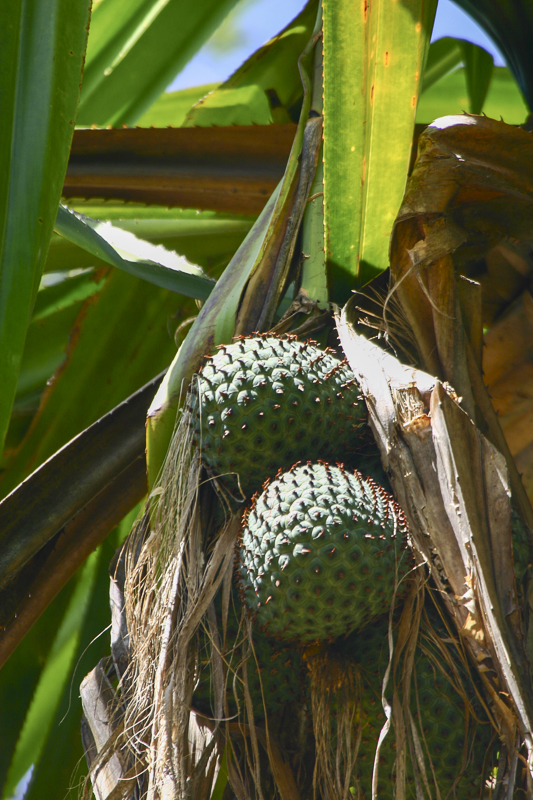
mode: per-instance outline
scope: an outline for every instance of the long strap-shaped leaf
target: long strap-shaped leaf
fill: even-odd
[[[252,54],[236,72],[212,92],[198,101],[188,114],[184,124],[188,126],[221,126],[259,124],[264,125],[274,122],[288,123],[291,119],[290,112],[302,95],[302,85],[298,69],[298,59],[313,32],[318,8],[317,0],[310,0],[297,17],[293,20],[275,37]]]
[[[211,292],[215,282],[204,274],[200,267],[191,264],[183,257],[135,237],[133,234],[111,225],[80,216],[60,205],[55,225],[55,231],[66,239],[115,267],[156,285],[195,299],[205,300]],[[129,257],[124,259],[121,252]]]
[[[312,54],[320,33],[322,19],[320,10],[314,33],[300,59],[300,70],[304,83],[305,95],[298,127],[284,177],[272,195],[254,226],[228,266],[196,319],[156,395],[149,411],[147,427],[147,455],[149,486],[153,485],[163,464],[174,426],[181,396],[192,375],[200,365],[205,354],[211,351],[216,344],[230,341],[235,334],[257,330],[262,318],[262,309],[257,299],[268,302],[271,297],[267,289],[275,282],[282,284],[279,259],[283,251],[288,255],[290,248],[288,239],[294,219],[290,215],[299,196],[298,182],[301,153],[308,124],[312,85],[306,61]],[[240,303],[249,310],[249,314],[243,315]],[[303,212],[304,201],[301,208],[297,210],[298,220]],[[298,228],[297,224],[291,231],[295,237]],[[266,288],[266,297],[260,294]]]
[[[101,631],[106,631],[109,623],[109,589],[108,564],[135,517],[134,510],[92,556],[66,590],[75,592],[66,606],[64,591],[37,627],[34,635],[29,637],[0,672],[2,695],[0,719],[4,743],[9,746],[10,765],[3,796],[10,797],[15,793],[15,789],[33,764],[31,784],[25,792],[25,800],[40,800],[44,797],[66,798],[83,777],[85,766],[82,761],[83,750],[79,735],[81,709],[72,692],[73,684],[93,666],[95,660],[109,655],[109,638]],[[6,703],[10,692],[15,695],[15,703],[25,711],[25,721],[11,719]],[[36,635],[50,638],[48,651],[42,655],[31,649]],[[50,581],[56,576],[46,575],[56,565],[46,562],[42,570]],[[26,588],[32,595],[28,602],[34,601],[34,584]],[[46,616],[53,630],[46,630]]]
[[[60,528],[47,545],[37,552],[11,583],[0,592],[2,634],[0,638],[0,669],[50,604],[94,550],[143,498],[147,490],[145,456],[139,449],[136,454],[132,452],[132,461],[108,481],[102,479],[102,487],[75,515],[67,524]],[[138,431],[140,436],[144,431],[140,425]],[[40,532],[37,527],[34,532],[37,537]]]
[[[187,0],[101,0],[93,10],[85,71],[80,104],[79,124],[119,125],[124,124],[132,125],[165,89],[179,71],[199,49],[235,4],[236,0],[203,0],[194,4]]]
[[[12,577],[67,523],[97,494],[143,453],[145,413],[155,388],[161,379],[160,375],[151,382],[77,436],[43,464],[0,503],[0,587],[5,586]],[[70,480],[75,470],[77,475],[76,481]]]
[[[444,37],[432,43],[429,48],[422,87],[422,93],[428,89],[451,72],[463,62],[465,66],[465,75],[470,104],[469,111],[476,114],[481,113],[493,73],[494,62],[491,54],[481,47],[463,39],[448,37]]]
[[[82,198],[116,199],[195,209],[209,209],[234,213],[259,214],[268,198],[283,176],[297,127],[291,124],[255,125],[200,128],[77,130],[74,135],[63,193],[65,197]]]
[[[405,188],[421,76],[436,6],[435,0],[416,0],[408,4],[391,0],[371,0],[362,4],[353,0],[324,0],[324,185],[326,254],[334,290],[333,301],[345,301],[352,289],[365,283],[388,265],[389,237]]]
[[[9,0],[0,4],[0,50],[2,62],[0,73],[0,91],[2,114],[0,133],[0,380],[0,450],[3,443],[11,411],[27,328],[54,223],[65,173],[76,114],[90,3],[86,0],[51,0],[45,4],[38,0]]]
[[[533,108],[533,56],[531,48],[531,41],[533,34],[533,7],[530,0],[457,0],[457,4],[470,14],[489,35],[498,46],[504,55],[530,107]]]

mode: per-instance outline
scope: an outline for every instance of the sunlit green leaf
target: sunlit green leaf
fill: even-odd
[[[77,304],[100,291],[105,282],[102,275],[92,270],[74,270],[70,273],[64,274],[60,273],[43,276],[32,314],[32,321],[39,322],[53,314]]]
[[[533,52],[531,46],[533,34],[533,6],[530,0],[456,0],[457,4],[473,17],[480,26],[485,30],[501,51],[530,109],[533,108]]]
[[[420,81],[436,6],[435,0],[417,0],[408,4],[382,0],[365,5],[365,13],[354,13],[352,0],[324,0],[324,190],[326,254],[334,300],[345,303],[351,290],[363,284],[388,266],[389,237],[405,189]]]
[[[460,68],[449,74],[422,94],[417,111],[416,119],[417,123],[429,124],[433,120],[443,116],[461,113],[469,110],[469,99],[464,68]],[[509,124],[523,124],[528,114],[528,108],[512,75],[506,67],[495,67],[482,110],[487,116],[497,119],[501,117]]]
[[[2,123],[0,127],[0,315],[0,372],[2,383],[0,394],[0,448],[3,443],[11,412],[27,327],[40,278],[63,184],[75,119],[90,3],[86,0],[54,0],[44,3],[33,0],[13,0],[0,4],[0,51],[1,55],[0,88]]]
[[[98,258],[126,272],[163,288],[204,301],[210,293],[214,284],[213,280],[204,275],[200,268],[187,262],[185,258],[166,250],[161,246],[155,246],[148,242],[139,239],[132,234],[110,224],[87,218],[83,218],[60,205],[55,225],[55,231],[71,242],[86,250]]]
[[[218,84],[214,83],[201,86],[187,88],[179,91],[163,93],[156,101],[137,121],[137,127],[169,127],[180,127],[184,122],[189,111],[200,99],[217,88]]]
[[[324,237],[323,171],[323,164],[321,159],[318,167],[314,184],[312,188],[303,221],[302,236],[302,251],[303,257],[301,283],[301,287],[307,294],[309,298],[325,305],[329,298],[325,260]]]
[[[133,125],[164,91],[173,79],[204,43],[235,4],[236,0],[202,0],[193,4],[188,0],[101,0],[93,10],[78,119],[78,125]]]
[[[466,41],[462,41],[462,47],[464,58],[466,83],[470,101],[469,106],[469,111],[475,114],[479,114],[482,110],[493,73],[494,63],[492,55],[481,47]]]
[[[228,781],[227,754],[226,750],[224,750],[221,760],[219,773],[212,793],[211,800],[223,800],[224,790]]]
[[[223,86],[206,97],[187,115],[186,125],[206,126],[217,125],[221,126],[235,124],[243,125],[260,124],[268,124],[274,121],[269,100],[262,87],[255,84],[234,87],[227,87]],[[289,122],[289,116],[284,114],[282,119],[275,119],[279,122]],[[283,112],[283,108],[278,106],[279,111]]]
[[[191,262],[199,265],[210,272],[213,277],[218,277],[213,271],[228,263],[254,222],[254,216],[156,206],[148,206],[135,203],[80,203],[73,205],[75,211],[95,219],[112,221],[114,226],[130,232],[141,238],[164,246],[179,253]],[[71,270],[73,266],[81,267],[106,266],[105,262],[54,233],[51,241],[45,271]]]
[[[175,225],[176,235],[193,235],[199,230],[203,233],[210,234],[214,231],[223,230],[233,230],[236,226],[240,230],[248,231],[257,216],[188,208],[172,207],[114,200],[104,202],[96,200],[75,200],[69,201],[68,207],[79,213],[95,219],[113,221],[120,226],[122,222],[142,225],[145,220],[148,225],[154,225],[158,222]],[[129,226],[124,229],[130,230]]]
[[[292,109],[303,94],[301,78],[298,71],[297,61],[308,41],[314,27],[317,11],[317,0],[310,0],[300,14],[277,36],[258,50],[223,84],[197,103],[187,116],[185,125],[191,126],[267,124],[273,122],[289,122],[300,109]]]
[[[443,37],[430,44],[422,87],[422,94],[458,67],[465,66],[466,85],[469,101],[467,110],[476,114],[481,112],[492,77],[494,64],[492,55],[483,48],[464,39],[448,37]]]
[[[501,117],[509,124],[523,124],[527,118],[529,111],[527,105],[511,72],[506,67],[494,67],[493,75],[482,111],[490,117],[499,119]]]

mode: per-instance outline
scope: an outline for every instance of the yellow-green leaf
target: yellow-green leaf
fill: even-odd
[[[388,266],[389,238],[405,187],[422,73],[436,6],[435,0],[414,0],[408,4],[391,0],[375,0],[362,4],[349,0],[324,0],[324,185],[326,253],[334,301],[346,302],[350,291],[363,284]]]
[[[310,0],[300,14],[275,37],[260,48],[224,83],[197,103],[187,115],[185,126],[268,124],[272,122],[289,122],[300,110],[292,108],[303,95],[302,83],[298,68],[298,59],[305,47],[314,28],[317,12],[317,0]]]

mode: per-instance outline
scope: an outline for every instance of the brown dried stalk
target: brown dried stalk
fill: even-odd
[[[437,586],[478,669],[494,708],[500,735],[511,757],[517,753],[517,740],[526,743],[531,768],[533,707],[529,668],[524,649],[513,567],[510,522],[510,493],[505,459],[480,432],[465,412],[451,389],[426,373],[404,366],[396,359],[354,332],[350,322],[349,303],[337,320],[338,330],[343,348],[365,395],[372,429],[397,499],[407,515],[415,548],[421,561],[425,561]]]

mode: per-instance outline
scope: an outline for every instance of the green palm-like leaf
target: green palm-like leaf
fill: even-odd
[[[99,292],[105,284],[105,278],[91,269],[63,280],[54,285],[42,288],[38,293],[31,321],[28,328],[21,364],[12,414],[5,442],[2,466],[8,463],[9,459],[20,444],[37,410],[47,382],[65,359],[71,330],[85,300]]]
[[[464,56],[466,82],[470,100],[470,109],[471,113],[477,114],[481,113],[492,76],[494,65],[493,57],[484,49],[470,42],[463,41],[462,48]]]
[[[206,276],[200,268],[187,262],[186,259],[168,251],[164,248],[139,239],[129,232],[113,226],[109,223],[104,223],[88,218],[82,218],[60,205],[55,225],[55,231],[68,240],[91,253],[101,260],[130,274],[166,289],[204,301],[209,295],[214,285],[214,281]]]
[[[167,367],[176,352],[173,331],[182,321],[195,315],[197,309],[193,301],[142,281],[118,270],[112,270],[97,297],[86,301],[73,326],[67,358],[53,378],[29,430],[0,479],[0,492],[3,496],[16,487],[21,480],[68,441]]]
[[[416,122],[427,125],[439,117],[458,114],[470,110],[471,106],[467,85],[465,68],[461,67],[448,74],[422,93],[417,110]],[[486,115],[495,119],[503,118],[508,124],[519,125],[523,124],[528,114],[528,108],[517,84],[511,72],[505,67],[494,67],[486,98],[481,109]]]
[[[422,82],[422,94],[432,86],[461,65],[463,60],[463,52],[461,46],[461,40],[451,37],[443,37],[430,44]]]
[[[96,571],[98,567],[98,556],[94,553],[81,570],[81,574],[77,577],[76,586],[68,607],[60,624],[34,695],[19,738],[7,779],[5,796],[9,797],[22,777],[39,758],[50,729],[50,724],[54,716],[64,688],[68,684],[79,639],[93,587]]]
[[[76,212],[94,219],[111,221],[114,227],[127,231],[142,239],[159,244],[184,256],[188,261],[201,266],[216,277],[220,268],[226,265],[254,223],[255,216],[206,211],[129,203],[76,202],[73,207]],[[54,233],[51,240],[44,272],[70,270],[74,267],[106,267],[107,263],[88,251]]]
[[[33,766],[31,783],[25,795],[26,799],[48,797],[65,798],[72,787],[76,787],[85,771],[80,735],[81,706],[76,687],[82,676],[101,658],[109,654],[109,634],[105,632],[109,624],[109,563],[117,547],[127,535],[138,512],[136,507],[123,521],[93,555],[72,581],[75,587],[66,611],[62,614],[62,605],[54,603],[49,609],[56,614],[57,632],[43,668],[18,740],[5,788],[5,797],[9,797],[21,778]],[[53,796],[49,791],[53,784]]]
[[[78,120],[79,125],[133,125],[154,102],[176,75],[205,42],[235,4],[236,0],[201,0],[193,4],[188,0],[101,0],[93,10]]]
[[[344,302],[354,288],[363,284],[388,266],[389,236],[404,193],[420,83],[436,7],[436,0],[418,0],[408,4],[379,0],[365,6],[365,13],[353,13],[352,0],[324,0],[324,192],[326,257],[329,267],[334,300]]]
[[[314,28],[318,8],[317,0],[309,0],[302,12],[274,38],[256,51],[245,62],[228,80],[198,102],[186,117],[185,126],[220,126],[260,124],[264,125],[273,122],[289,122],[293,116],[298,120],[299,108],[293,108],[303,95],[302,81],[298,69],[298,58],[304,49]]]
[[[531,46],[533,35],[533,6],[529,0],[456,0],[458,5],[471,15],[476,22],[483,28],[497,45],[503,54],[530,108],[533,108],[533,52]]]
[[[422,87],[422,94],[462,64],[464,64],[467,89],[469,98],[469,112],[477,114],[481,112],[492,77],[494,64],[493,58],[485,49],[466,40],[449,37],[444,37],[430,44],[428,56]]]
[[[0,728],[2,732],[2,748],[0,748],[0,790],[2,797],[10,797],[12,792],[4,793],[6,779],[21,730],[25,720],[28,708],[51,650],[59,626],[69,604],[77,582],[77,578],[68,583],[55,600],[44,613],[37,624],[22,642],[8,662],[4,665],[0,674]],[[22,775],[18,769],[10,782],[14,786]]]
[[[188,113],[197,102],[217,88],[218,84],[213,83],[201,86],[187,88],[179,91],[163,93],[137,121],[137,127],[179,127],[184,123]]]
[[[28,324],[38,288],[63,184],[76,114],[90,3],[86,0],[51,0],[47,2],[11,0],[0,5],[0,48],[2,63],[0,74],[0,92],[3,122],[0,127],[0,312],[0,374],[2,378],[0,397],[0,448],[3,443],[11,412]]]

